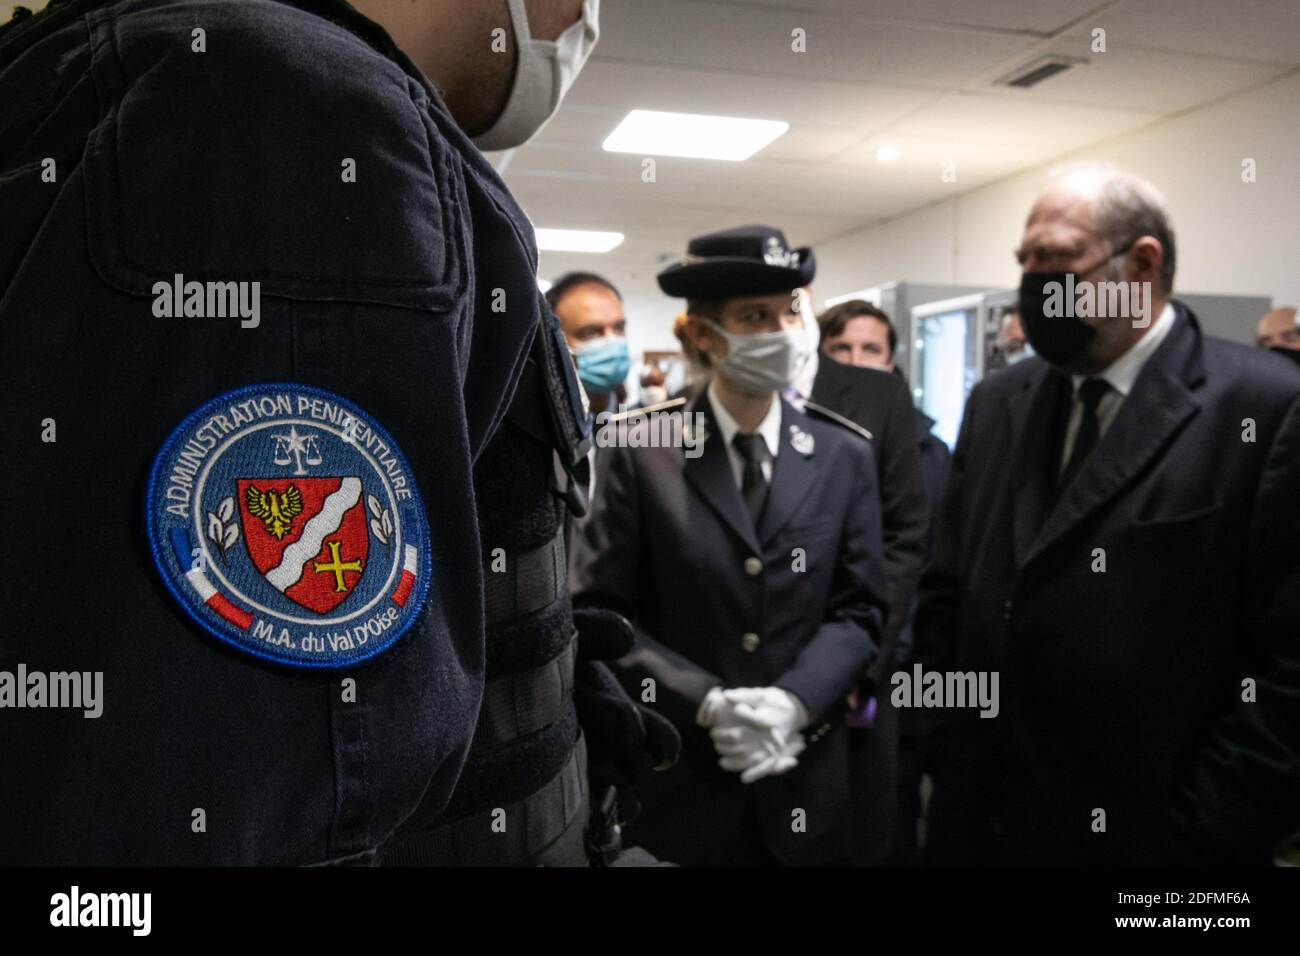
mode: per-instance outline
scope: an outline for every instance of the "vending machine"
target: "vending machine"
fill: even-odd
[[[908,369],[914,400],[918,408],[936,421],[933,432],[951,447],[955,446],[965,404],[970,391],[986,372],[1000,365],[996,344],[1003,317],[1015,307],[1017,292],[1013,290],[989,290],[941,300],[913,308],[911,316],[912,344]]]

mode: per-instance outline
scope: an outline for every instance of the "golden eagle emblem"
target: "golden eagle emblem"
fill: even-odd
[[[301,493],[297,487],[291,484],[283,492],[269,491],[262,491],[251,485],[246,489],[246,506],[251,515],[262,520],[267,531],[278,540],[282,540],[291,530],[293,518],[302,512],[303,508]]]

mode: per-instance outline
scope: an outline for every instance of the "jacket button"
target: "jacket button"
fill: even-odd
[[[763,563],[761,559],[755,556],[747,557],[744,563],[744,568],[747,574],[752,577],[760,574],[763,569]]]
[[[1011,621],[1013,603],[1011,599],[1007,599],[1004,603],[1003,612],[1004,621]]]
[[[748,632],[742,636],[742,646],[745,651],[752,653],[757,649],[760,643],[760,638],[756,633]]]

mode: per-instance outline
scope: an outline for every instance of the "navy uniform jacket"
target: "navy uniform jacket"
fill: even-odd
[[[453,788],[477,719],[484,664],[480,544],[472,493],[472,466],[503,415],[541,313],[531,229],[483,157],[460,132],[430,85],[379,29],[342,2],[69,0],[0,33],[0,368],[12,406],[0,424],[6,461],[0,670],[103,671],[104,711],[96,720],[68,710],[4,710],[0,757],[0,863],[306,863],[366,856],[396,829],[438,817]],[[151,460],[180,419],[219,393],[263,382],[299,382],[343,395],[384,426],[406,457],[427,513],[432,581],[415,625],[386,653],[342,673],[275,666],[218,643],[193,623],[165,590],[146,543],[143,501]],[[188,279],[261,281],[260,326],[244,329],[237,318],[157,318],[152,287],[178,273]],[[343,677],[355,679],[355,703],[343,701]],[[41,441],[45,419],[56,422],[57,442]],[[195,28],[206,33],[206,53],[193,52]],[[41,179],[47,157],[56,161],[57,179]],[[343,180],[344,160],[355,160],[355,183]],[[491,306],[504,289],[505,311]]]
[[[989,720],[973,709],[920,711],[939,723],[931,735],[929,848],[937,860],[1142,863],[1268,863],[1274,845],[1300,824],[1300,375],[1286,361],[1203,335],[1192,313],[1176,302],[1176,325],[1143,369],[1109,428],[1058,502],[1051,494],[1070,397],[1070,380],[1036,357],[981,381],[968,401],[916,627],[917,658],[927,670],[1000,671],[1000,714]],[[1256,688],[1243,700],[1247,678]]]
[[[877,654],[885,605],[876,471],[868,441],[840,426],[802,414],[782,401],[781,443],[760,528],[756,532],[737,487],[705,393],[687,407],[705,414],[707,437],[700,457],[687,459],[680,448],[608,448],[598,456],[599,473],[592,511],[578,528],[570,566],[575,602],[609,607],[632,618],[640,632],[638,647],[618,664],[629,691],[641,698],[644,678],[656,682],[655,703],[683,732],[683,760],[647,786],[644,814],[629,829],[631,839],[673,862],[727,862],[748,801],[769,853],[784,863],[811,863],[845,859],[850,853],[853,824],[848,789],[845,695]],[[746,786],[719,768],[708,731],[695,726],[695,714],[708,689],[719,687],[779,686],[798,695],[810,712],[809,745],[795,771]],[[792,833],[792,812],[806,811],[807,832]],[[790,442],[798,431],[812,440]]]

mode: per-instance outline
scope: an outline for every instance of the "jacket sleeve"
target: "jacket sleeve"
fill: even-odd
[[[1300,539],[1295,530],[1300,527],[1300,397],[1292,402],[1267,457],[1257,494],[1247,543],[1246,578],[1251,591],[1242,613],[1251,616],[1229,705],[1212,724],[1189,769],[1179,784],[1162,846],[1155,849],[1161,859],[1192,863],[1217,862],[1261,863],[1270,861],[1277,843],[1300,829]],[[1247,680],[1253,682],[1253,695],[1247,693]]]
[[[874,459],[869,445],[859,446],[849,510],[840,545],[824,620],[812,640],[802,648],[791,667],[773,684],[800,697],[814,722],[826,716],[840,702],[879,653],[886,599],[882,561],[880,509]]]
[[[923,476],[914,412],[909,391],[903,380],[890,375],[889,408],[878,449],[879,496],[882,522],[884,584],[888,607],[880,652],[871,671],[876,684],[882,683],[885,673],[893,664],[894,648],[898,635],[907,620],[925,566],[930,513]]]
[[[610,665],[635,699],[642,700],[643,680],[654,680],[656,707],[679,727],[693,726],[698,708],[710,689],[724,682],[644,631],[638,616],[641,583],[645,576],[641,545],[642,525],[640,487],[633,457],[635,449],[616,447],[599,450],[596,456],[596,478],[591,510],[575,530],[570,563],[570,586],[576,606],[597,606],[614,610],[628,618],[638,628],[634,649]]]

